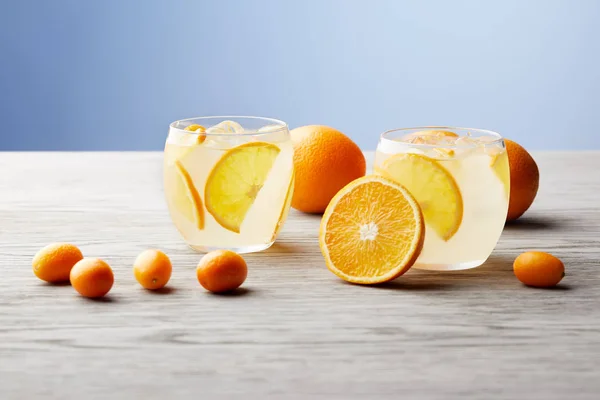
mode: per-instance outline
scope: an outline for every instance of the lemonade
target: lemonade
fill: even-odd
[[[510,185],[508,159],[502,138],[494,132],[462,128],[431,127],[427,128],[402,129],[385,132],[381,137],[376,153],[374,173],[385,176],[405,186],[413,195],[421,207],[425,221],[426,230],[424,246],[413,268],[432,270],[456,270],[472,268],[484,263],[496,245],[503,229],[507,214]]]
[[[291,201],[294,180],[293,147],[286,124],[279,120],[251,117],[207,117],[178,121],[171,124],[164,152],[164,187],[170,214],[175,225],[187,243],[196,250],[205,252],[217,249],[228,249],[240,253],[259,251],[271,246],[287,216]]]

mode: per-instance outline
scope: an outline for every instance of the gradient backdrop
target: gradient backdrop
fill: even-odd
[[[173,120],[202,115],[229,114],[269,116],[285,120],[293,127],[306,124],[328,124],[345,132],[365,149],[375,149],[379,132],[396,127],[445,124],[493,129],[531,149],[600,149],[600,136],[594,127],[600,108],[600,35],[598,31],[600,0],[425,1],[259,0],[169,1],[131,0],[65,1],[1,0],[0,5],[0,150],[162,150],[168,124]]]

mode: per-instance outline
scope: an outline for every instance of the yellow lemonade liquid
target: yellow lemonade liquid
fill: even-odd
[[[426,231],[423,249],[413,268],[432,270],[455,270],[473,268],[485,262],[495,247],[503,229],[507,214],[509,193],[509,172],[508,159],[503,141],[498,137],[483,136],[475,137],[461,135],[442,138],[433,138],[426,134],[420,139],[414,139],[420,136],[420,131],[412,134],[389,139],[382,137],[376,152],[375,173],[387,176],[409,188],[414,187],[414,196],[421,206],[425,219]]]
[[[205,252],[217,249],[228,249],[241,253],[263,250],[271,246],[287,216],[293,190],[293,147],[287,128],[249,132],[238,126],[235,132],[207,127],[206,131],[186,132],[172,126],[166,142],[164,154],[164,189],[172,220],[186,242],[194,249]]]

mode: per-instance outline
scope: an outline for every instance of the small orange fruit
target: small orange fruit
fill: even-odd
[[[133,269],[136,280],[146,289],[153,290],[163,288],[168,282],[172,273],[172,265],[170,259],[166,254],[159,250],[150,249],[139,254],[134,263]]]
[[[218,250],[205,254],[198,264],[196,272],[199,283],[206,289],[215,293],[219,293],[231,291],[239,287],[245,280],[247,276],[247,266],[245,260],[237,253],[227,250]]]
[[[70,282],[74,289],[81,295],[85,297],[92,298],[104,297],[110,290],[114,282],[114,276],[111,268],[107,263],[102,260],[94,258],[85,258],[80,261],[71,269],[70,276]]]
[[[529,153],[520,145],[510,140],[505,139],[506,148],[509,162],[510,172],[510,192],[509,205],[507,217],[508,221],[516,220],[527,211],[535,199],[539,185],[539,170],[535,161]]]
[[[514,273],[519,280],[526,285],[536,287],[551,287],[557,285],[565,275],[564,270],[564,266],[561,260],[548,253],[536,251],[530,251],[520,254],[515,260],[513,266]]]
[[[64,243],[53,243],[41,249],[34,257],[32,263],[34,273],[39,279],[53,283],[69,281],[69,274],[74,265],[83,258],[81,251],[75,245]]]
[[[359,147],[349,138],[342,133],[330,127],[317,125],[298,127],[290,132],[294,146],[295,184],[291,206],[298,210],[309,213],[322,213],[336,193],[347,184],[356,179],[365,175],[366,169],[366,162],[363,154]]]
[[[414,263],[422,250],[425,234],[424,220],[418,203],[406,188],[385,177],[372,175],[357,179],[346,186],[332,199],[322,218],[320,229],[319,244],[327,266],[337,276],[347,281],[362,284],[375,284],[392,280],[406,272]]]

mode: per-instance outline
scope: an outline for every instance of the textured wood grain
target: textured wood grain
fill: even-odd
[[[200,289],[193,271],[200,257],[185,246],[171,224],[163,201],[160,153],[0,153],[0,399],[209,398],[326,398],[521,399],[600,399],[600,311],[599,243],[600,231],[600,152],[558,153],[534,153],[543,175],[537,203],[518,224],[508,226],[490,260],[478,269],[448,273],[412,271],[390,284],[375,288],[345,284],[326,270],[317,245],[318,217],[292,212],[277,243],[267,252],[247,256],[250,272],[245,289],[232,296],[214,296]],[[102,257],[114,267],[116,284],[106,301],[91,301],[78,297],[70,286],[49,286],[32,277],[30,261],[37,249],[52,241],[74,241],[86,255]],[[530,249],[550,250],[565,261],[568,276],[555,290],[537,290],[522,286],[512,275],[511,262],[519,252]],[[167,291],[150,294],[136,285],[130,267],[137,253],[151,246],[165,250],[174,261],[174,275]]]

